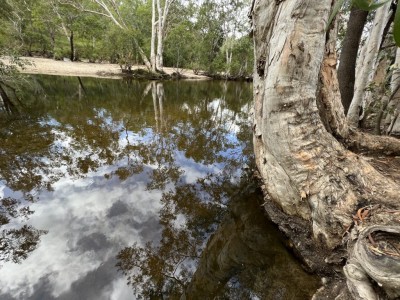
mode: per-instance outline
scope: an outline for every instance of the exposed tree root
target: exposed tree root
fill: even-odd
[[[369,278],[372,278],[386,293],[389,299],[398,299],[400,296],[400,247],[399,243],[400,239],[400,226],[386,226],[374,225],[366,228],[360,233],[355,243],[349,259],[344,269],[346,275],[349,288],[355,299],[380,299],[379,291],[375,290]]]
[[[400,296],[400,251],[397,244],[388,250],[388,238],[381,242],[374,236],[374,232],[389,233],[399,240],[400,232],[400,218],[388,212],[399,210],[399,185],[390,179],[381,174],[361,157],[346,151],[345,158],[345,169],[350,171],[346,176],[351,185],[345,188],[355,197],[353,204],[349,206],[350,202],[345,203],[340,207],[333,207],[332,214],[340,217],[344,221],[343,212],[352,207],[354,213],[351,222],[345,229],[343,243],[347,242],[348,250],[347,264],[343,269],[349,291],[354,299],[379,299],[383,296],[392,299]],[[317,99],[321,118],[326,129],[341,142],[348,149],[371,154],[400,155],[400,140],[390,137],[378,136],[358,131],[349,127],[341,104],[339,91],[337,83],[335,41],[334,34],[331,30],[325,50],[325,54],[320,73],[320,81],[321,85]],[[360,206],[368,203],[368,207],[360,207]],[[340,169],[337,175],[340,179]],[[337,161],[341,161],[339,156]]]
[[[361,131],[351,129],[348,138],[345,143],[351,150],[355,151],[359,151],[366,152],[370,154],[391,155],[400,155],[400,139],[392,137],[384,136],[373,135],[368,133],[360,132]]]
[[[305,229],[313,238],[313,243],[321,247],[323,251],[312,249],[313,253],[327,253],[322,263],[339,273],[338,277],[345,278],[353,299],[373,299],[381,295],[392,298],[392,290],[397,290],[397,282],[380,283],[381,278],[366,270],[366,264],[356,257],[357,243],[371,242],[362,235],[367,226],[395,226],[399,217],[387,212],[400,210],[400,185],[378,172],[367,160],[352,152],[348,148],[394,155],[400,152],[400,141],[390,138],[374,137],[354,131],[348,125],[341,103],[336,71],[335,35],[334,28],[328,33],[327,40],[321,41],[327,32],[321,29],[318,33],[309,27],[311,21],[330,11],[331,1],[309,1],[307,5],[313,8],[302,10],[303,6],[290,2],[258,1],[253,12],[254,24],[264,24],[259,27],[255,26],[254,32],[257,63],[264,68],[254,77],[255,109],[254,144],[257,164],[268,196],[267,201],[273,201],[290,220],[302,219]],[[296,228],[281,226],[288,235],[296,235]],[[304,257],[307,250],[300,243],[294,245]],[[274,24],[286,24],[283,26],[263,26],[270,23],[271,18]],[[277,219],[278,224],[285,224],[284,218]],[[343,272],[343,263],[347,260],[348,265]],[[319,73],[319,83],[314,80]],[[265,45],[274,45],[265,50]],[[386,253],[380,248],[375,248],[379,251]],[[267,210],[272,206],[266,205]]]
[[[372,135],[368,133],[364,133],[349,127],[346,119],[341,101],[341,97],[338,84],[336,65],[337,59],[334,41],[336,40],[334,30],[329,33],[333,35],[328,41],[326,45],[325,54],[321,67],[320,74],[320,86],[317,104],[323,124],[327,130],[347,147],[353,151],[366,152],[373,154],[377,153],[387,155],[400,155],[400,140],[392,137]]]

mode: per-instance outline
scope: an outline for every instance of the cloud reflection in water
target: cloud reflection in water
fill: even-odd
[[[0,197],[12,196],[22,198],[29,196],[35,201],[29,204],[34,213],[27,223],[35,228],[48,230],[47,234],[41,236],[37,249],[31,252],[21,264],[5,263],[0,269],[0,299],[132,299],[132,289],[126,285],[126,279],[116,268],[116,255],[120,250],[132,245],[144,247],[149,241],[154,248],[161,244],[169,243],[168,234],[178,233],[189,241],[196,235],[196,256],[216,228],[227,203],[228,196],[237,192],[231,188],[240,180],[242,166],[247,163],[251,152],[250,132],[248,120],[252,87],[248,85],[221,83],[165,83],[162,99],[151,99],[156,93],[144,94],[146,82],[132,82],[127,85],[121,81],[85,79],[87,94],[81,99],[69,91],[77,87],[73,78],[39,77],[49,97],[38,97],[37,116],[14,122],[0,145],[0,152],[6,154],[0,161]],[[192,274],[196,269],[196,258],[186,263],[185,268]],[[163,89],[157,83],[157,92]],[[13,220],[13,225],[23,221]]]

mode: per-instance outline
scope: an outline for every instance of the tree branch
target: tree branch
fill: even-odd
[[[362,132],[350,128],[350,133],[348,138],[345,142],[345,145],[349,147],[352,150],[362,152],[367,152],[371,154],[396,155],[400,155],[400,140],[396,138],[392,137],[384,136],[380,136]]]

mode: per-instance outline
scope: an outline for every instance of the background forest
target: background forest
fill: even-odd
[[[253,67],[253,50],[247,14],[250,4],[248,0],[197,1],[185,0],[127,0],[116,2],[112,0],[86,0],[82,1],[68,0],[8,0],[1,3],[3,15],[0,33],[0,45],[3,50],[23,56],[41,56],[60,60],[67,58],[73,61],[78,60],[93,62],[106,62],[117,63],[126,68],[136,64],[153,64],[161,72],[163,65],[170,67],[201,70],[209,74],[228,74],[234,77],[243,77],[251,74]]]
[[[145,65],[154,72],[163,70],[163,66],[175,68],[178,74],[182,68],[192,69],[210,76],[235,79],[252,77],[254,60],[251,26],[248,14],[252,4],[250,0],[125,0],[117,2],[113,0],[12,0],[6,0],[1,2],[0,29],[0,55],[27,56],[38,56],[62,60],[93,62],[107,62],[119,64],[121,68],[129,71],[133,65]],[[400,130],[398,119],[396,89],[398,78],[397,74],[396,47],[393,35],[400,22],[394,22],[396,3],[381,1],[385,6],[377,12],[375,5],[374,9],[362,10],[355,6],[351,9],[351,2],[341,0],[331,16],[337,16],[339,26],[337,49],[339,54],[338,77],[340,90],[344,109],[352,126],[374,128],[375,133],[399,134]],[[2,81],[7,83],[6,75],[15,78],[12,68],[2,66]],[[16,60],[14,65],[20,65],[22,61]]]

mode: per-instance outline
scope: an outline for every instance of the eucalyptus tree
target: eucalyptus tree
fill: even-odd
[[[167,20],[171,5],[176,0],[152,0],[151,5],[151,30],[150,61],[148,58],[138,40],[137,36],[141,33],[137,31],[138,27],[134,25],[139,22],[128,18],[138,18],[137,15],[132,14],[134,8],[141,4],[141,3],[133,1],[124,1],[118,2],[114,0],[95,0],[91,2],[68,0],[59,0],[60,3],[67,4],[74,7],[80,11],[94,14],[108,18],[118,27],[126,32],[135,32],[135,34],[132,38],[135,44],[135,47],[147,68],[155,71],[157,70],[162,71],[163,67],[163,63],[164,41],[166,33],[167,24]]]
[[[388,108],[387,110],[388,112],[386,117],[387,133],[390,134],[394,133],[397,134],[400,132],[400,121],[399,117],[400,107],[400,54],[400,48],[397,48],[396,52],[395,61],[393,68],[393,72],[392,74],[390,88],[391,92],[391,96],[387,101]]]
[[[383,154],[400,154],[400,141],[389,137],[372,136],[349,128],[341,102],[336,69],[336,27],[334,22],[326,31],[329,17],[333,9],[331,0],[289,1],[276,1],[262,0],[254,2],[252,13],[255,47],[254,99],[255,103],[254,144],[257,166],[263,180],[263,187],[266,197],[264,206],[272,218],[291,239],[296,250],[310,268],[318,272],[337,275],[340,280],[333,280],[318,291],[313,299],[322,299],[325,295],[338,299],[377,299],[382,296],[394,299],[400,296],[399,266],[396,254],[381,246],[399,238],[400,230],[395,215],[387,212],[400,209],[400,188],[399,184],[377,171],[367,160],[352,151],[363,150]],[[336,272],[344,264],[343,272]]]
[[[86,1],[64,0],[58,0],[63,4],[67,4],[77,9],[82,12],[90,13],[104,17],[109,19],[119,28],[126,32],[132,31],[128,22],[124,17],[124,15],[121,9],[123,9],[125,5],[129,5],[130,3],[121,2],[117,2],[113,0],[95,0],[91,2]],[[144,51],[140,45],[136,37],[132,37],[136,48],[141,58],[148,69],[152,69],[151,63],[147,57]]]
[[[222,28],[222,20],[219,14],[219,4],[214,1],[207,0],[202,2],[198,8],[195,25],[194,29],[195,29],[198,42],[194,46],[196,54],[193,64],[193,69],[203,69],[209,73],[213,73],[215,68],[215,60],[223,44],[225,38],[223,29]]]
[[[363,106],[365,112],[365,104],[364,104],[366,93],[365,91],[369,82],[371,81],[377,64],[377,59],[383,37],[383,33],[385,26],[389,19],[392,13],[390,9],[391,5],[391,1],[385,4],[381,7],[377,9],[374,19],[372,29],[358,59],[357,68],[359,71],[355,81],[355,89],[353,98],[351,102],[347,116],[352,125],[357,127],[360,118],[360,111]]]
[[[338,75],[339,85],[344,111],[346,114],[350,106],[354,93],[356,64],[360,42],[364,27],[367,20],[368,11],[355,7],[352,7],[347,25],[346,32],[343,43],[343,46],[340,57],[340,63],[338,69]]]
[[[169,15],[169,21],[166,28],[167,34],[165,38],[164,64],[175,68],[178,73],[180,72],[181,68],[192,68],[195,57],[196,50],[196,45],[201,42],[199,39],[198,33],[195,27],[195,18],[197,7],[193,1],[186,4],[177,1],[171,8]]]
[[[80,17],[77,11],[71,9],[67,7],[61,7],[57,1],[49,1],[50,6],[51,4],[51,9],[53,13],[57,18],[59,22],[60,28],[63,33],[67,39],[70,47],[70,53],[69,57],[71,61],[74,61],[76,57],[76,52],[74,40],[75,25]]]
[[[249,4],[250,4],[248,0],[235,0],[233,1],[227,0],[219,2],[221,3],[218,6],[219,13],[219,17],[221,21],[221,25],[225,39],[224,45],[221,50],[224,52],[225,62],[225,71],[228,75],[231,71],[231,65],[232,67],[234,49],[238,42],[238,38],[242,36],[250,31],[249,26],[247,15],[248,8]]]
[[[162,6],[161,0],[151,0],[157,2],[157,8],[158,18],[156,22],[157,24],[157,44],[156,65],[156,69],[162,71],[163,67],[163,62],[164,42],[164,38],[166,33],[166,29],[167,19],[169,12],[171,4],[177,0],[164,0],[164,2]]]

